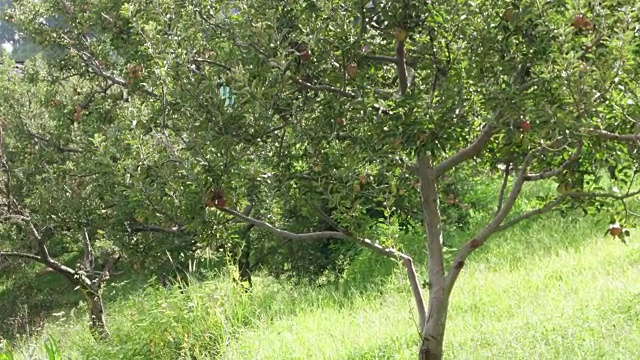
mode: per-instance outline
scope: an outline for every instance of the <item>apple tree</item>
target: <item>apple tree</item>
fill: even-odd
[[[136,3],[117,1],[13,1],[15,22],[38,43],[62,49],[61,60],[52,64],[59,72],[74,73],[89,84],[108,86],[129,97],[120,119],[119,136],[149,140],[148,135],[159,131],[161,140],[151,149],[167,157],[161,172],[149,178],[129,177],[156,202],[171,194],[160,210],[144,212],[137,221],[174,221],[176,229],[206,229],[207,220],[224,224],[225,215],[289,241],[305,242],[332,239],[348,241],[401,262],[406,269],[419,317],[419,359],[442,359],[444,352],[444,336],[451,292],[469,256],[495,234],[535,216],[572,207],[626,209],[625,200],[638,194],[633,185],[639,164],[640,118],[638,111],[638,8],[620,1],[579,4],[561,2],[451,1],[364,1],[287,3],[273,0],[181,3],[159,0]],[[473,167],[476,182],[494,171],[502,171],[504,179],[495,210],[484,227],[459,248],[452,260],[444,256],[441,202],[453,201],[443,191],[445,179],[463,166]],[[379,201],[398,213],[398,198],[420,204],[428,261],[428,292],[424,297],[411,256],[372,239],[367,205]],[[525,185],[535,183],[556,184],[558,191],[540,199],[539,207],[522,213],[513,211]],[[331,226],[322,231],[291,231],[295,226],[281,210],[294,203],[304,216],[319,218]],[[91,109],[95,115],[81,125],[96,135],[107,122],[104,96]],[[140,160],[115,140],[100,144],[131,164]],[[615,224],[607,232],[624,238],[623,228]],[[53,16],[60,20],[56,27],[37,20]],[[603,187],[602,176],[609,176],[617,187]],[[202,193],[209,210],[202,209]],[[175,218],[191,219],[180,224]]]

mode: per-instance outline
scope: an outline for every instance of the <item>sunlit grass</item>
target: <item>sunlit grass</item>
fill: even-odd
[[[630,249],[614,239],[593,235],[598,232],[590,221],[564,224],[556,219],[538,224],[524,232],[510,232],[495,241],[492,254],[487,253],[470,262],[454,291],[448,325],[446,347],[448,359],[631,359],[640,357],[640,246],[635,242]],[[229,346],[225,359],[415,359],[418,342],[413,305],[406,289],[397,283],[389,286],[384,295],[372,301],[354,301],[347,309],[325,308],[312,310],[246,330]],[[543,243],[531,247],[529,254],[516,252],[537,241]]]
[[[402,272],[398,267],[398,272],[390,279],[367,290],[361,283],[357,290],[329,286],[316,288],[279,282],[269,278],[257,278],[252,292],[246,295],[224,279],[199,283],[182,290],[177,286],[169,290],[152,286],[134,295],[108,304],[108,318],[114,339],[104,344],[95,344],[86,331],[84,308],[78,308],[74,314],[65,314],[63,320],[49,322],[42,336],[55,336],[65,359],[180,359],[406,359],[415,358],[418,344],[415,309]],[[498,235],[469,260],[453,292],[446,339],[446,358],[454,359],[640,359],[640,238],[633,232],[629,247],[610,237],[602,237],[606,221],[577,217],[564,219],[556,215],[549,215]],[[41,345],[42,339],[30,341]]]

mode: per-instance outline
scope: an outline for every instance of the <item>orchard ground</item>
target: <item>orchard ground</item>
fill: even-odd
[[[363,278],[347,285],[318,287],[296,286],[257,276],[254,290],[248,294],[241,292],[222,276],[183,288],[176,286],[168,290],[155,285],[136,291],[136,280],[120,281],[108,288],[108,320],[114,339],[97,346],[86,330],[85,309],[63,309],[49,317],[43,331],[14,342],[16,358],[44,358],[42,344],[49,335],[56,340],[64,359],[111,358],[148,359],[156,358],[289,359],[407,359],[415,357],[417,333],[415,309],[404,277],[398,266],[398,272],[373,286]],[[447,330],[446,357],[453,359],[631,359],[640,357],[640,239],[633,231],[629,248],[611,236],[603,237],[609,219],[570,215],[566,217],[551,214],[517,227],[493,239],[470,260],[454,292]],[[32,287],[42,290],[53,289],[62,283],[53,282],[55,274],[42,274],[35,277]],[[31,310],[47,302],[41,296],[21,299]],[[73,299],[59,300],[63,292],[52,290],[46,293],[50,303],[70,303]]]

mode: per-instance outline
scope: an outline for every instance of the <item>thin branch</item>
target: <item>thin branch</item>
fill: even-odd
[[[607,140],[612,140],[630,142],[640,142],[640,134],[618,134],[610,132],[603,130],[591,129],[586,130],[587,134],[594,135]]]
[[[496,231],[503,231],[517,224],[522,221],[530,218],[534,216],[543,214],[548,212],[560,204],[567,198],[606,198],[621,201],[640,195],[640,190],[634,192],[630,192],[622,195],[611,193],[602,193],[576,192],[566,193],[558,196],[552,201],[542,207],[522,214],[506,222],[499,227]]]
[[[334,87],[327,85],[313,85],[306,82],[302,80],[292,76],[291,78],[293,82],[301,86],[306,89],[313,91],[324,91],[340,95],[345,97],[355,99],[359,96],[354,93],[347,91]]]
[[[156,225],[131,224],[130,224],[127,224],[128,229],[130,232],[137,233],[147,232],[158,233],[176,234],[185,232],[185,228],[183,226],[177,225],[173,227],[169,228]]]
[[[13,257],[18,258],[28,259],[41,263],[45,265],[48,265],[42,258],[36,255],[27,253],[14,252],[10,252],[0,251],[0,256],[3,256],[9,258]]]
[[[502,209],[506,188],[508,184],[509,175],[511,170],[511,162],[508,162],[505,166],[503,180],[499,194],[497,207],[495,215]]]
[[[0,220],[5,220],[19,222],[26,222],[31,220],[29,217],[21,215],[11,214],[7,214],[9,215],[4,215],[0,217]]]
[[[493,125],[485,124],[481,133],[477,139],[473,143],[462,149],[439,164],[435,168],[435,174],[437,178],[449,170],[470,159],[478,155],[483,150],[497,130]]]
[[[91,91],[91,92],[87,97],[84,102],[80,105],[82,109],[88,109],[94,97],[98,94],[105,94],[116,84],[112,83],[110,83],[105,86],[96,90]]]
[[[358,238],[350,236],[347,231],[327,231],[299,234],[279,229],[263,221],[256,219],[232,209],[221,207],[217,207],[217,209],[234,217],[244,222],[255,226],[265,230],[279,237],[286,239],[299,241],[308,240],[314,240],[330,238],[346,240],[352,239],[362,246],[390,258],[397,260],[402,261],[406,269],[409,280],[416,303],[421,329],[426,322],[426,311],[421,289],[419,283],[411,257],[393,248],[385,247],[366,238]],[[327,216],[337,229],[341,227]]]
[[[531,218],[535,216],[544,214],[552,210],[557,206],[561,204],[564,200],[568,198],[568,194],[563,194],[558,196],[552,201],[539,208],[529,211],[518,216],[504,223],[497,228],[496,233],[507,229],[527,219]]]
[[[269,232],[279,237],[297,241],[312,240],[324,239],[328,238],[341,239],[347,240],[350,236],[338,231],[324,231],[301,234],[294,233],[284,230],[279,229],[265,222],[245,215],[237,211],[223,207],[218,207],[219,210],[247,223],[252,224]]]
[[[387,63],[397,64],[398,62],[398,58],[392,56],[378,55],[364,55],[364,59],[365,58],[369,60]]]
[[[214,65],[225,70],[229,72],[232,71],[232,68],[221,63],[216,61],[202,58],[195,58],[191,61],[209,64]]]
[[[598,34],[592,43],[584,46],[583,51],[579,54],[577,58],[583,60],[584,60],[587,54],[591,52],[592,49],[599,45],[602,39],[602,34]]]
[[[557,168],[553,170],[545,171],[535,174],[529,174],[525,176],[525,181],[536,181],[540,180],[547,179],[554,177],[560,174],[570,166],[577,161],[582,153],[583,143],[579,142],[575,152],[562,164]]]
[[[396,65],[397,73],[399,81],[399,85],[400,95],[404,95],[408,89],[407,70],[405,60],[405,45],[404,41],[396,41],[396,61],[397,59]]]
[[[640,195],[640,190],[623,194],[607,193],[602,193],[580,192],[573,192],[566,194],[572,198],[604,198],[621,201],[626,199]]]
[[[85,151],[84,150],[77,148],[56,144],[51,140],[28,129],[27,128],[27,133],[36,139],[41,141],[49,145],[54,147],[58,152],[65,153],[82,153]]]
[[[67,36],[62,35],[68,43],[68,48],[74,53],[78,55],[81,59],[90,69],[94,74],[107,80],[114,84],[124,87],[129,87],[126,81],[112,74],[108,73],[101,69],[98,63],[91,55],[86,52],[77,49],[73,46],[70,45],[73,43]],[[145,87],[142,87],[142,90],[148,95],[155,98],[159,97],[157,94],[150,90]]]

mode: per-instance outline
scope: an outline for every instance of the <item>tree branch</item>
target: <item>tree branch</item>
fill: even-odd
[[[482,245],[490,236],[496,232],[500,225],[509,214],[518,198],[521,190],[524,184],[528,168],[538,154],[541,153],[546,146],[542,146],[530,151],[525,158],[521,168],[512,186],[508,197],[500,211],[495,214],[489,224],[476,234],[474,238],[468,241],[459,249],[446,277],[446,289],[450,293],[454,284],[465,263],[466,258],[476,249]]]
[[[9,258],[13,257],[16,258],[20,258],[32,260],[48,266],[48,264],[40,257],[36,255],[27,253],[14,252],[10,252],[0,251],[0,256],[3,256]]]
[[[552,201],[543,206],[520,215],[504,223],[502,223],[512,208],[527,177],[526,172],[534,157],[547,147],[543,146],[539,148],[531,151],[526,157],[519,175],[516,180],[513,186],[509,197],[504,207],[492,220],[492,221],[471,240],[464,244],[459,250],[447,276],[447,287],[450,291],[454,284],[469,254],[480,246],[494,233],[505,230],[517,224],[522,221],[537,215],[541,215],[550,211],[560,204],[567,198],[606,198],[623,201],[628,198],[640,195],[640,190],[624,194],[604,193],[576,192],[566,193],[558,196]],[[572,157],[579,157],[581,143]],[[565,164],[573,159],[570,158]]]
[[[72,41],[67,37],[63,35],[63,36],[68,43],[68,47],[72,52],[77,54],[81,59],[90,69],[94,74],[107,80],[114,84],[124,87],[129,87],[126,81],[114,75],[108,73],[101,69],[98,63],[91,55],[72,46]],[[142,91],[143,91],[148,95],[155,98],[159,97],[157,94],[150,90],[145,87],[142,87]]]
[[[104,281],[108,279],[110,277],[111,273],[112,270],[116,263],[120,260],[121,256],[119,255],[115,257],[111,256],[108,260],[103,269],[101,274],[100,275],[95,281],[95,285],[99,288],[103,285]]]
[[[583,144],[580,140],[577,147],[575,152],[562,164],[557,168],[553,170],[546,171],[536,174],[529,174],[525,176],[525,181],[536,181],[550,178],[556,176],[560,174],[570,166],[577,161],[582,153]]]
[[[439,177],[449,170],[470,159],[478,155],[483,150],[497,130],[493,125],[485,124],[481,133],[475,141],[466,147],[462,149],[439,164],[435,168],[435,173],[436,177]]]
[[[626,193],[625,194],[603,193],[578,192],[573,192],[566,194],[572,198],[605,198],[622,201],[623,200],[640,195],[640,190]]]
[[[399,81],[399,89],[400,95],[404,95],[408,89],[407,69],[405,59],[405,45],[404,41],[400,41],[396,40],[396,65],[397,73]]]
[[[511,168],[511,162],[508,162],[505,166],[503,180],[499,194],[497,207],[496,211],[494,215],[496,215],[502,208],[505,193],[507,185],[508,185],[508,181]]]
[[[173,234],[184,233],[185,231],[184,227],[180,225],[176,225],[173,227],[169,228],[156,225],[131,224],[130,224],[130,222],[127,226],[129,231],[135,233],[149,232]]]
[[[94,270],[95,262],[95,257],[92,245],[91,244],[90,237],[87,229],[85,227],[84,232],[83,240],[84,248],[83,265],[85,270],[92,271]]]
[[[232,209],[223,207],[217,207],[217,209],[236,218],[237,219],[265,230],[281,238],[298,241],[312,240],[316,240],[329,238],[345,240],[352,239],[362,246],[387,257],[397,260],[402,262],[406,269],[419,316],[420,328],[422,328],[426,322],[426,314],[424,301],[419,283],[411,257],[393,248],[385,247],[366,238],[359,238],[348,235],[348,231],[325,231],[299,234],[279,229],[272,225],[244,214]],[[342,228],[329,218],[336,228]]]
[[[340,95],[348,98],[355,99],[359,96],[354,93],[337,88],[327,85],[313,85],[302,80],[292,76],[291,78],[293,82],[299,85],[304,88],[309,90],[318,92],[319,91],[324,91]]]
[[[496,233],[507,229],[527,219],[531,218],[535,216],[544,214],[552,210],[557,206],[561,204],[564,200],[568,198],[568,194],[563,194],[558,196],[552,201],[539,208],[529,211],[518,216],[504,223],[497,228]]]
[[[216,61],[202,58],[195,58],[191,60],[195,62],[196,62],[209,64],[214,65],[225,70],[229,72],[233,70],[228,66]]]
[[[297,241],[314,240],[331,238],[347,240],[350,237],[346,234],[338,231],[324,231],[301,234],[294,233],[284,230],[279,229],[265,222],[245,215],[237,211],[223,207],[216,207],[221,211],[233,216],[242,221],[256,226],[273,234],[274,235],[279,237]]]
[[[591,129],[586,130],[587,134],[594,135],[607,140],[612,140],[630,142],[640,142],[640,134],[618,134],[610,132],[603,130]]]
[[[387,63],[397,64],[398,62],[398,58],[392,56],[378,55],[364,55],[364,59],[365,58],[369,60],[382,62]]]
[[[27,133],[36,139],[54,147],[58,152],[65,153],[82,153],[85,152],[81,149],[55,144],[52,140],[48,139],[43,136],[36,133],[28,129],[27,128]]]

